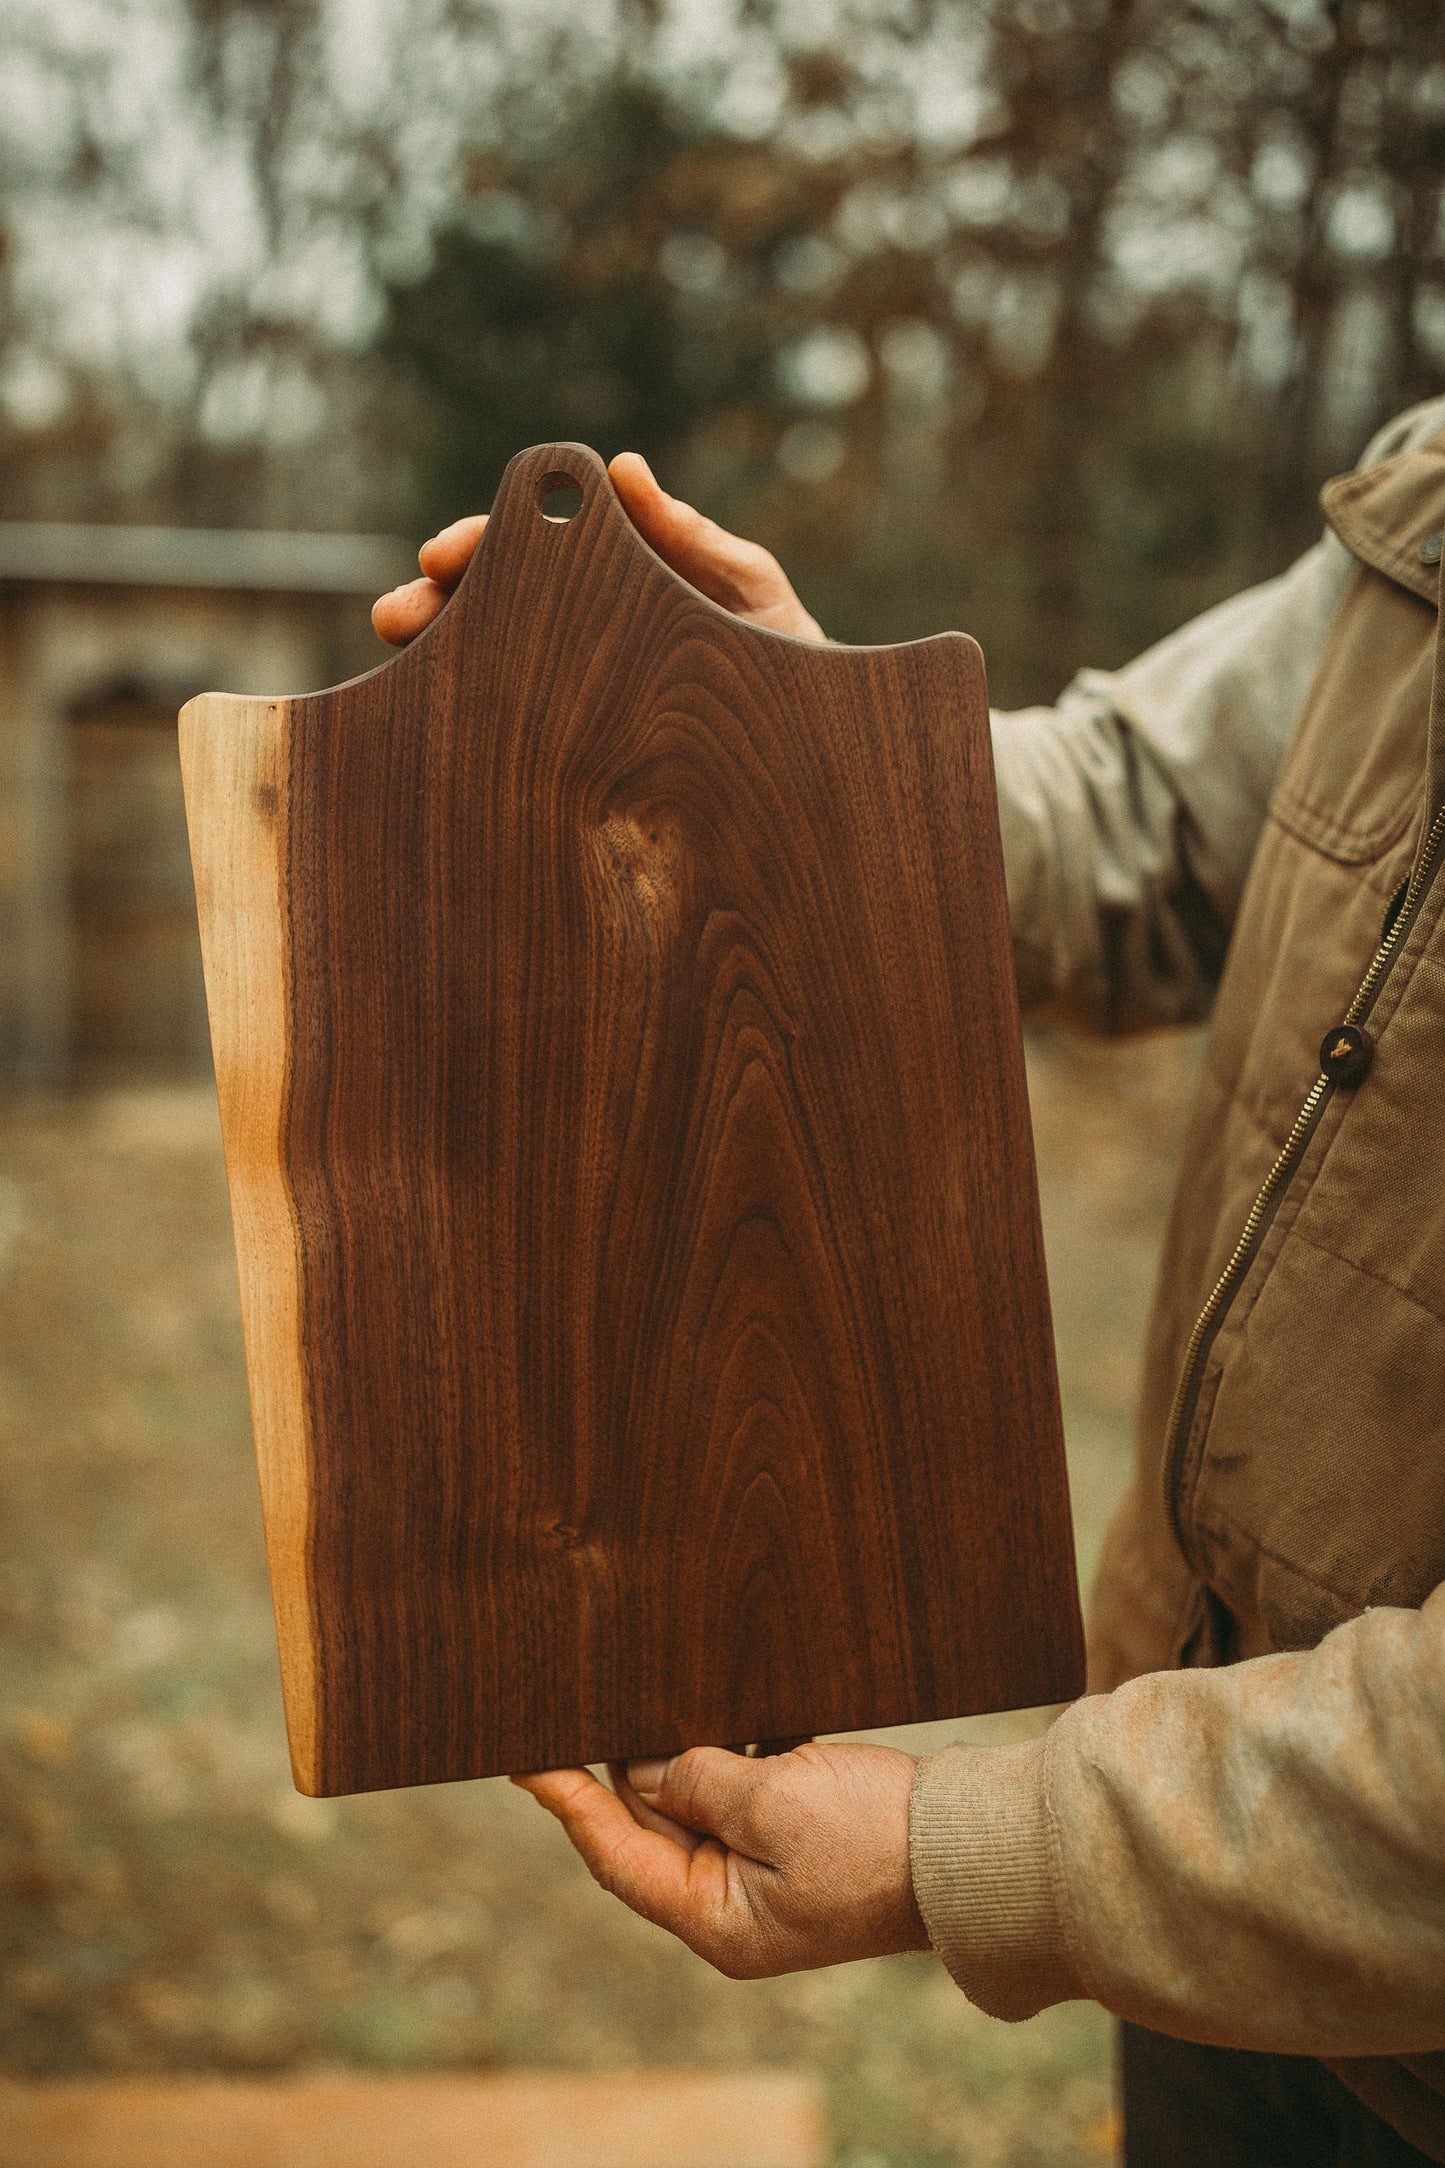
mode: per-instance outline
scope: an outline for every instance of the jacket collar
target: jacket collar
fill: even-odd
[[[1438,604],[1441,580],[1442,533],[1445,529],[1445,438],[1444,434],[1419,449],[1399,453],[1375,465],[1335,478],[1324,485],[1320,500],[1327,522],[1354,556],[1434,607]]]

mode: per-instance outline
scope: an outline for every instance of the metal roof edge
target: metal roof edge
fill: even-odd
[[[414,553],[398,538],[372,535],[38,522],[0,522],[0,581],[41,582],[374,595],[416,575]]]

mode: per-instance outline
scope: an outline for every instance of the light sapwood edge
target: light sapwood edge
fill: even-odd
[[[206,693],[187,703],[179,718],[181,758],[213,1053],[236,1249],[250,1398],[289,1742],[296,1784],[305,1793],[319,1790],[315,1591],[311,1566],[313,1501],[308,1409],[301,1345],[301,1263],[298,1227],[282,1156],[289,1030],[289,948],[285,897],[290,701]]]

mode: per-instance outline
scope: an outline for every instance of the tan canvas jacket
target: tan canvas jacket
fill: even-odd
[[[1115,1025],[1214,1014],[1149,1331],[1136,1480],[1107,1542],[1091,1622],[1091,1693],[1034,1745],[948,1751],[920,1763],[910,1831],[915,1885],[932,1940],[960,1985],[982,2008],[1014,2018],[1078,1995],[1183,2038],[1320,2057],[1420,2150],[1445,2163],[1445,876],[1445,664],[1437,672],[1440,535],[1445,526],[1445,401],[1404,416],[1323,499],[1331,530],[1287,575],[1214,611],[1119,674],[1085,674],[1056,707],[997,719],[995,737],[1010,893],[1023,988]]]

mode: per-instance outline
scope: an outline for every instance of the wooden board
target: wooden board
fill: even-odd
[[[182,713],[181,741],[293,1765],[303,1791],[334,1793],[1045,1703],[1079,1690],[1081,1635],[980,650],[957,633],[897,648],[818,647],[741,624],[675,577],[637,537],[592,452],[554,444],[512,461],[479,552],[441,618],[395,661],[336,691],[285,700],[201,696]],[[560,475],[583,493],[576,518],[556,523],[540,507]]]
[[[783,2070],[549,2072],[375,2076],[350,2073],[271,2080],[145,2078],[24,2082],[0,2077],[0,2168],[412,2168],[752,2168],[821,2168],[830,2151],[815,2086],[807,2075]]]

